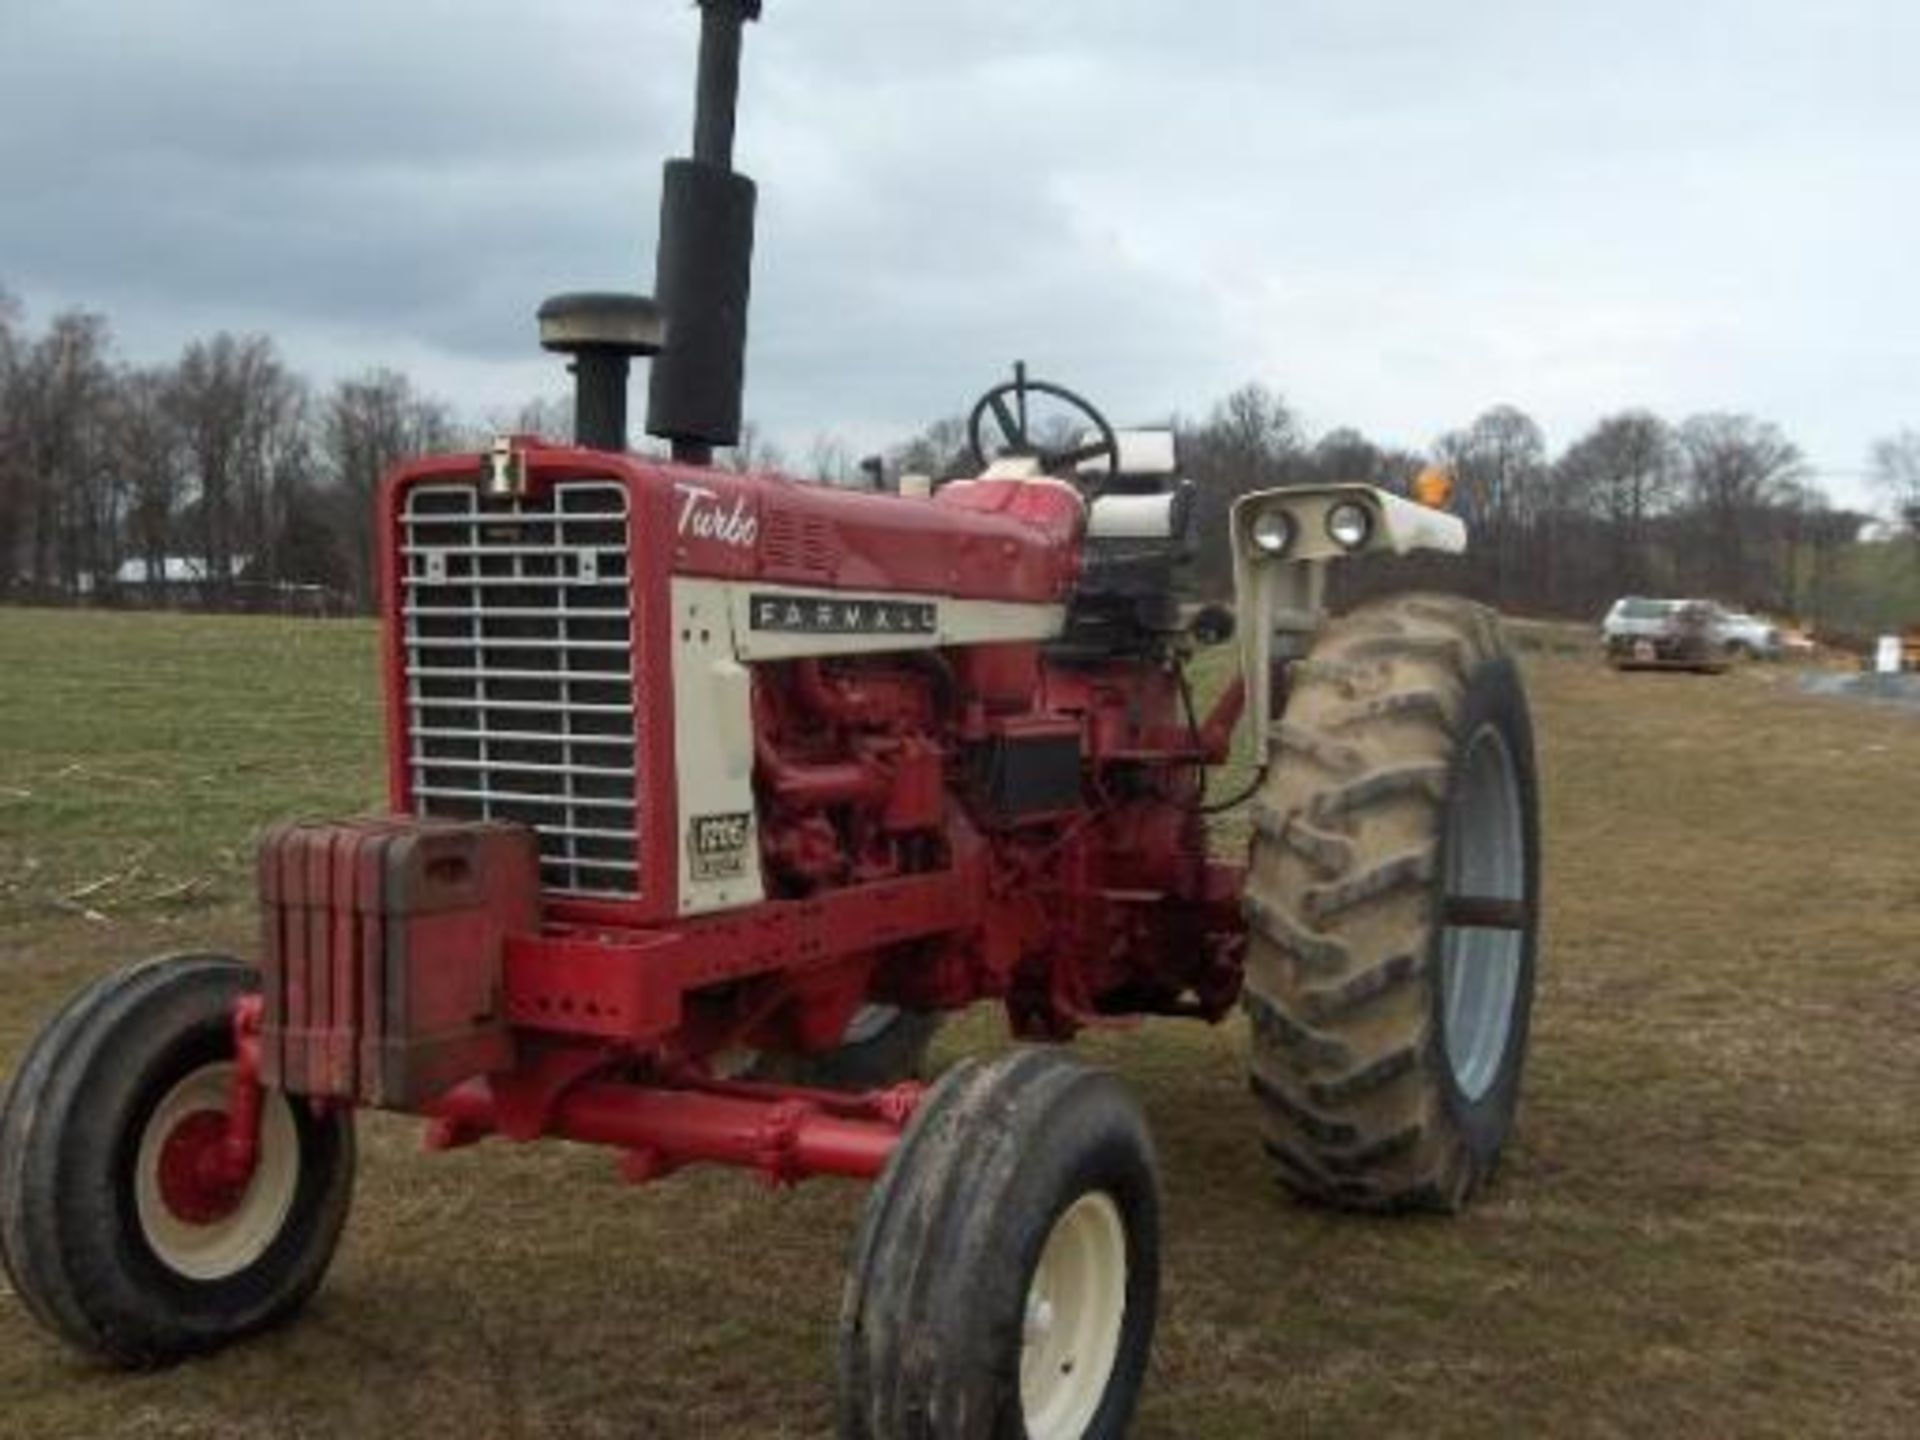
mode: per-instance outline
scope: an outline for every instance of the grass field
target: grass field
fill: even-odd
[[[1126,1075],[1150,1109],[1169,1187],[1164,1310],[1138,1436],[1912,1436],[1920,1423],[1920,716],[1804,697],[1770,667],[1718,678],[1611,674],[1583,655],[1530,655],[1547,806],[1547,929],[1527,1096],[1510,1160],[1486,1203],[1459,1221],[1359,1221],[1293,1205],[1266,1177],[1242,1080],[1243,1030],[1157,1023],[1083,1044]],[[0,1435],[813,1437],[831,1432],[831,1325],[860,1191],[828,1181],[773,1195],[734,1173],[694,1173],[639,1192],[620,1186],[606,1155],[554,1145],[418,1156],[412,1124],[366,1120],[357,1211],[330,1281],[294,1327],[237,1351],[154,1375],[108,1374],[45,1342],[10,1296],[0,1295]],[[0,1075],[59,996],[108,965],[160,948],[249,945],[249,832],[270,817],[349,812],[377,800],[381,757],[371,629],[359,625],[0,611]],[[944,1051],[1002,1043],[984,1014],[949,1031]]]

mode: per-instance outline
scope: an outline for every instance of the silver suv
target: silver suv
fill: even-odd
[[[1617,668],[1677,668],[1716,674],[1725,670],[1733,657],[1725,626],[1728,612],[1709,600],[1626,597],[1615,602],[1603,620],[1601,630],[1608,660]]]

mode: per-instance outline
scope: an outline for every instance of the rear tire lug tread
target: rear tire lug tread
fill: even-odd
[[[1437,806],[1444,800],[1448,773],[1445,763],[1420,763],[1382,767],[1334,789],[1320,792],[1307,809],[1317,823],[1323,823],[1370,808],[1374,804],[1410,796],[1419,798]]]
[[[1295,1147],[1283,1141],[1262,1139],[1262,1149],[1283,1173],[1283,1182],[1294,1196],[1308,1203],[1364,1212],[1383,1212],[1396,1208],[1397,1201],[1377,1184],[1362,1179],[1335,1176],[1319,1168]]]
[[[1338,775],[1351,775],[1360,770],[1365,763],[1362,753],[1352,745],[1329,739],[1311,729],[1282,720],[1273,729],[1274,743],[1282,752],[1308,759],[1328,772]]]
[[[1378,692],[1386,680],[1384,668],[1377,664],[1350,663],[1329,659],[1304,659],[1293,662],[1288,671],[1290,681],[1296,692],[1310,686],[1327,688],[1344,700],[1355,700]]]
[[[1353,842],[1348,837],[1313,826],[1296,812],[1284,815],[1263,802],[1257,802],[1254,808],[1253,822],[1255,830],[1262,838],[1287,847],[1315,867],[1324,879],[1333,879],[1346,874],[1352,867],[1354,855]]]
[[[1243,898],[1242,909],[1249,925],[1275,946],[1290,955],[1301,972],[1324,977],[1339,975],[1350,966],[1348,947],[1334,937],[1314,932],[1295,920],[1282,909],[1249,891]]]
[[[1339,984],[1308,989],[1300,995],[1302,1009],[1311,1019],[1324,1023],[1336,1022],[1353,1016],[1382,998],[1423,979],[1429,969],[1425,958],[1416,952],[1404,952],[1370,968],[1356,973]]]
[[[1446,699],[1438,692],[1430,689],[1391,692],[1361,703],[1350,713],[1329,726],[1334,733],[1341,735],[1387,721],[1420,721],[1450,738],[1454,732]]]
[[[1420,1072],[1423,1045],[1411,1044],[1396,1049],[1333,1079],[1310,1081],[1306,1087],[1308,1099],[1322,1106],[1341,1106],[1353,1103],[1389,1087],[1397,1081]]]
[[[1381,1165],[1415,1154],[1425,1136],[1425,1128],[1419,1121],[1415,1121],[1357,1146],[1348,1152],[1326,1151],[1322,1156],[1323,1166],[1337,1177],[1344,1178],[1372,1173]]]
[[[1322,1113],[1269,1077],[1256,1070],[1249,1072],[1249,1089],[1270,1112],[1276,1112],[1283,1122],[1321,1147],[1350,1147],[1363,1142],[1362,1133],[1352,1122]]]
[[[1453,637],[1439,637],[1370,635],[1356,638],[1347,648],[1349,654],[1355,658],[1370,659],[1390,657],[1397,660],[1414,661],[1437,665],[1451,671],[1465,668],[1463,660],[1470,648],[1467,643]]]
[[[1244,991],[1242,1005],[1257,1036],[1271,1040],[1296,1066],[1319,1066],[1329,1068],[1343,1068],[1353,1065],[1353,1052],[1346,1042],[1324,1032],[1302,1025],[1256,991]]]
[[[1436,869],[1436,852],[1431,846],[1393,856],[1365,872],[1308,889],[1303,899],[1308,919],[1323,924],[1358,907],[1387,897],[1399,891],[1425,887],[1432,883]]]

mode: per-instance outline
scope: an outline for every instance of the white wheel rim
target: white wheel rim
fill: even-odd
[[[1456,1085],[1470,1103],[1479,1101],[1493,1085],[1507,1050],[1517,1008],[1524,943],[1523,931],[1448,925],[1441,937],[1442,1041]],[[1468,895],[1523,903],[1528,891],[1522,803],[1517,768],[1504,738],[1495,727],[1486,724],[1475,733],[1468,746],[1459,795],[1450,814],[1446,890],[1448,896]]]
[[[867,1004],[861,1006],[850,1019],[842,1039],[842,1045],[862,1044],[878,1038],[901,1019],[900,1007],[884,1004]]]
[[[1128,1269],[1125,1227],[1118,1206],[1105,1191],[1082,1195],[1055,1222],[1029,1283],[1024,1319],[1021,1361],[1021,1402],[1029,1440],[1079,1440],[1093,1420],[1106,1393],[1118,1353],[1125,1312]]]
[[[293,1114],[285,1097],[273,1091],[263,1094],[258,1157],[253,1175],[229,1212],[203,1224],[180,1216],[164,1196],[161,1177],[162,1155],[168,1139],[181,1123],[202,1112],[228,1112],[234,1066],[224,1062],[204,1066],[185,1075],[159,1101],[142,1132],[135,1162],[134,1189],[135,1209],[144,1240],[157,1259],[184,1278],[205,1283],[227,1279],[258,1261],[284,1228],[293,1205],[299,1178],[299,1142]]]

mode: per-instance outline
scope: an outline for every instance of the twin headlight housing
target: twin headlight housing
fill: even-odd
[[[1323,524],[1326,535],[1343,551],[1356,552],[1364,548],[1372,537],[1375,523],[1373,512],[1364,502],[1352,499],[1337,500],[1325,510]],[[1285,509],[1277,507],[1263,511],[1254,517],[1247,532],[1253,546],[1262,555],[1273,558],[1285,557],[1294,547],[1299,535],[1299,526],[1294,516]]]

